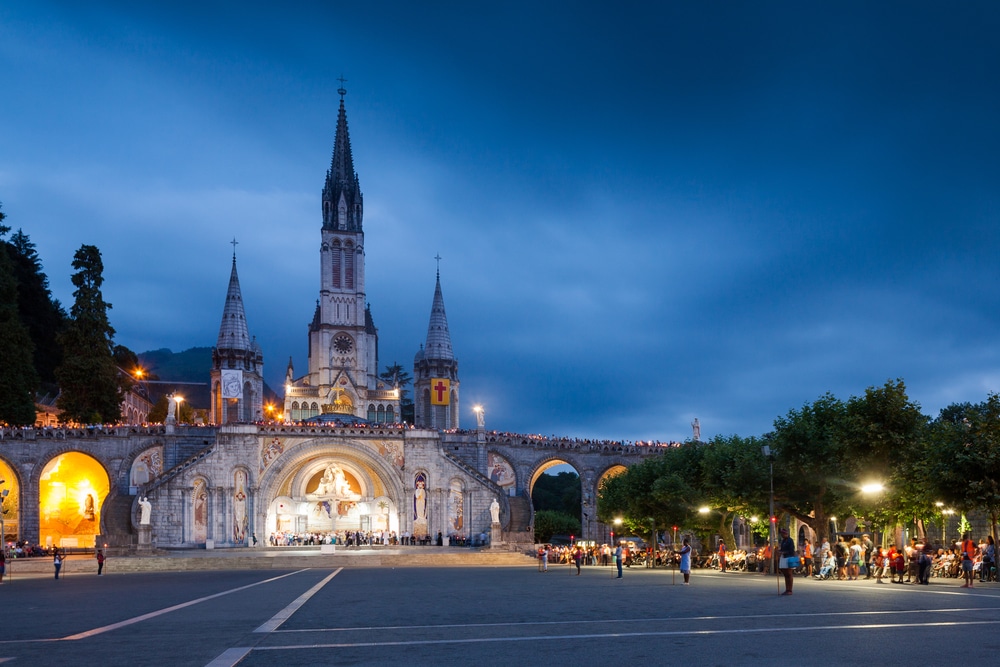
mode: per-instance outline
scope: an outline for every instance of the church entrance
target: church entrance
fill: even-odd
[[[385,487],[380,478],[362,462],[335,456],[318,456],[305,462],[286,475],[279,495],[269,504],[266,521],[266,531],[270,541],[280,545],[308,543],[331,543],[335,537],[341,544],[348,533],[371,533],[374,541],[400,533],[398,503],[387,495]]]

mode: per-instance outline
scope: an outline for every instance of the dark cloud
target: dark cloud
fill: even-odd
[[[461,363],[463,402],[485,404],[491,428],[604,437],[684,439],[697,415],[705,433],[764,433],[775,417],[830,390],[842,398],[900,376],[929,413],[954,400],[979,400],[998,387],[997,201],[1000,87],[996,78],[998,11],[994,3],[852,3],[823,7],[799,3],[720,3],[523,5],[245,5],[243,12],[209,4],[41,3],[0,9],[0,60],[6,103],[0,107],[0,196],[11,219],[35,240],[58,297],[70,301],[70,257],[82,242],[102,247],[118,340],[136,349],[211,345],[216,336],[235,235],[248,321],[264,348],[269,382],[280,384],[289,354],[304,368],[307,327],[317,293],[319,192],[332,147],[339,75],[344,72],[355,163],[365,195],[368,296],[380,331],[382,361],[409,364],[426,333],[437,253],[455,349]]]

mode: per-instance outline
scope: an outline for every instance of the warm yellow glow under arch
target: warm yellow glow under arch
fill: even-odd
[[[40,540],[42,544],[69,547],[93,547],[95,535],[100,534],[100,508],[109,491],[109,479],[103,466],[91,456],[77,452],[69,452],[52,459],[43,469],[39,482],[39,516]]]
[[[20,490],[17,479],[12,468],[4,461],[0,459],[0,480],[4,480],[0,487],[0,493],[5,490],[9,493],[3,500],[2,507],[4,514],[3,530],[4,534],[4,543],[15,543],[19,538],[19,500]]]

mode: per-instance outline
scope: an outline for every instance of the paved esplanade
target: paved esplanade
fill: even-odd
[[[623,580],[613,578],[611,568],[585,567],[580,577],[568,566],[552,566],[547,574],[525,567],[299,569],[280,572],[241,571],[95,575],[75,574],[56,580],[38,577],[5,581],[0,591],[4,612],[0,661],[11,659],[17,664],[138,665],[320,665],[324,664],[539,665],[604,664],[771,665],[817,663],[861,664],[876,660],[901,665],[935,663],[948,658],[972,665],[994,655],[1000,607],[1000,588],[995,584],[964,590],[952,579],[935,581],[929,586],[876,585],[872,582],[797,581],[794,596],[779,597],[774,577],[694,571],[691,586],[673,585],[671,571],[627,570]]]

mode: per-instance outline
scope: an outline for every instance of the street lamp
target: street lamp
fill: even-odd
[[[181,420],[181,404],[184,400],[183,397],[175,394],[172,399],[176,402],[177,410],[177,421],[180,422]]]
[[[485,411],[482,405],[476,405],[471,409],[476,413],[477,423],[477,427],[481,430],[485,428]]]

